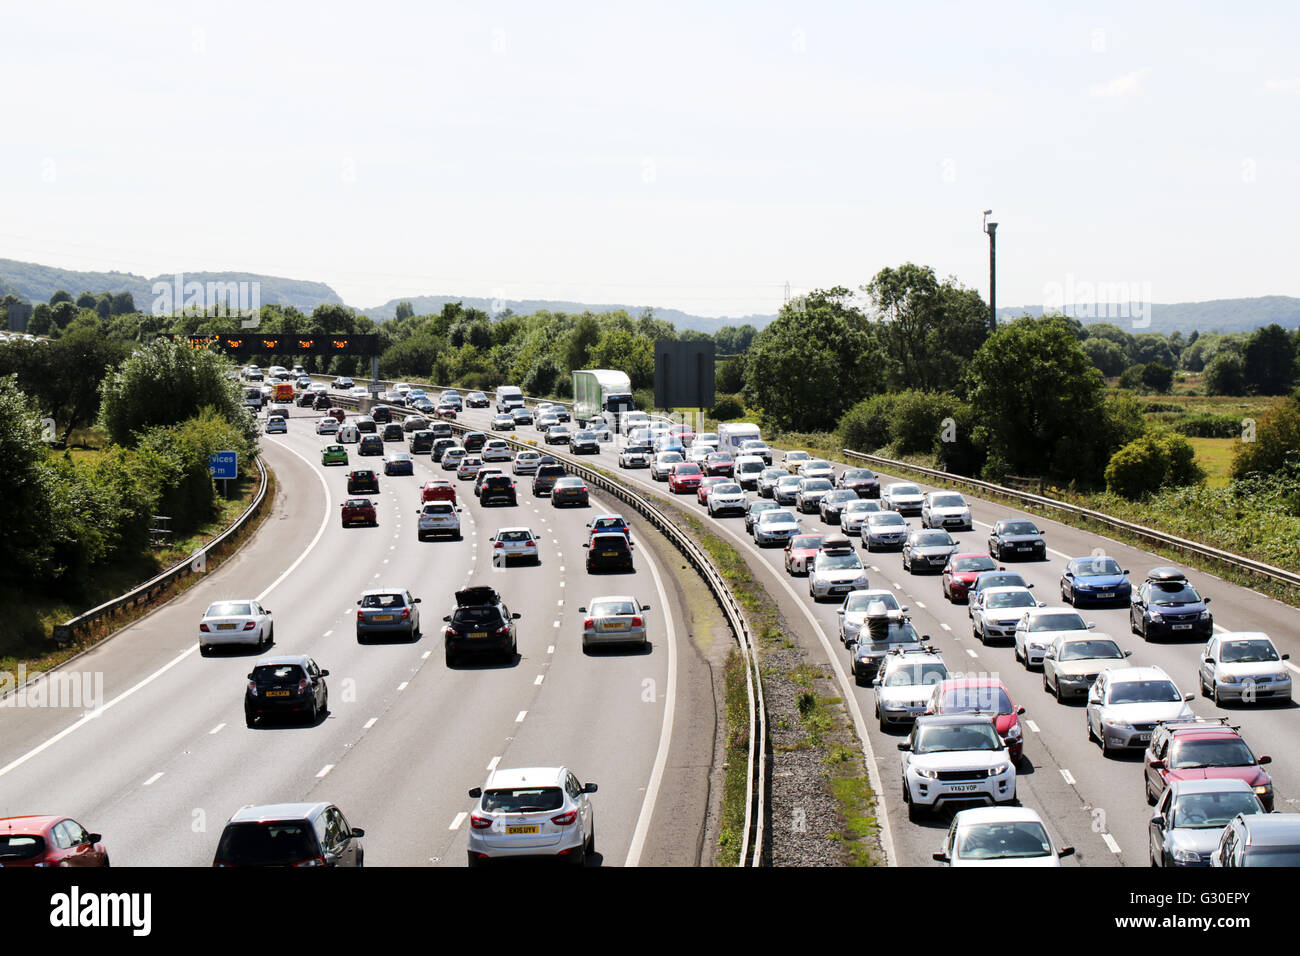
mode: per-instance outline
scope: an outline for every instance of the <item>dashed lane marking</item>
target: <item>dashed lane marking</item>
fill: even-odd
[[[150,786],[163,776],[165,772],[158,772],[151,776],[150,778],[143,782],[142,786]]]

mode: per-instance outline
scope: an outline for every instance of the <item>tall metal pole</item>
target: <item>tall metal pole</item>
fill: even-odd
[[[990,316],[990,331],[995,333],[997,328],[996,311],[996,231],[998,223],[994,222],[988,222],[986,228],[989,238],[990,296],[989,300]]]

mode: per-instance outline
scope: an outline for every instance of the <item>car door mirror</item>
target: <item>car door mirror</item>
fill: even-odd
[[[651,606],[647,604],[643,604],[640,608],[644,611],[647,611],[651,609]]]
[[[1045,652],[1044,659],[1052,659],[1054,660],[1056,656],[1054,650],[1049,648]]]
[[[1069,578],[1073,578],[1074,576],[1072,572],[1067,570],[1066,570],[1063,575],[1064,577]]]
[[[511,616],[512,619],[517,620],[521,618],[521,614],[518,612],[514,612]]]
[[[589,782],[584,784],[582,790],[583,793],[596,793],[598,790],[598,785],[594,783]]]
[[[451,617],[452,616],[448,615],[442,618],[445,622],[449,622],[451,621]]]
[[[1064,846],[1058,852],[1058,857],[1062,858],[1075,855],[1075,848],[1072,846]]]
[[[1183,694],[1183,698],[1184,702],[1190,702],[1194,700],[1194,695],[1189,693],[1184,695]]]
[[[359,828],[353,827],[350,832],[352,838],[361,838],[365,836],[365,831],[363,828]]]
[[[477,799],[482,796],[482,790],[479,786],[468,790],[468,795],[472,798]]]
[[[1025,714],[1025,709],[1022,705],[1016,708],[1016,713],[1018,716]]]
[[[949,862],[950,859],[947,853],[943,852],[937,852],[932,854],[932,858],[936,861],[945,863]]]
[[[1125,658],[1131,657],[1131,656],[1133,652],[1130,650],[1124,650],[1123,654]]]
[[[1162,760],[1153,760],[1150,764],[1150,768],[1157,771],[1166,769],[1166,763]]]
[[[252,680],[254,679],[254,675],[251,671],[250,673],[246,675],[246,676],[248,680]]]
[[[1290,659],[1290,655],[1289,653],[1285,653],[1281,655],[1281,660],[1288,660]]]
[[[85,842],[92,844],[101,842],[103,838],[102,834],[98,833],[89,833]]]
[[[415,604],[422,603],[422,599],[417,597],[412,599],[412,603]]]
[[[1202,602],[1206,604],[1211,603],[1212,599],[1213,598],[1207,597],[1205,597]]]
[[[325,677],[329,675],[329,670],[321,670],[319,676],[321,677]]]
[[[1096,628],[1096,622],[1087,622],[1087,629],[1091,630]]]
[[[1257,761],[1258,765],[1263,765],[1271,763],[1271,756],[1265,755],[1259,757]]]
[[[897,743],[897,749],[900,751],[910,751],[911,745],[909,741],[902,741]]]

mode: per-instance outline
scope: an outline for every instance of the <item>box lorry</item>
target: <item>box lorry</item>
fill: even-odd
[[[603,423],[616,432],[620,431],[621,418],[625,413],[635,410],[630,381],[627,374],[618,370],[596,369],[592,370],[576,370],[572,372],[574,404],[573,417],[580,427],[585,428],[591,422]]]

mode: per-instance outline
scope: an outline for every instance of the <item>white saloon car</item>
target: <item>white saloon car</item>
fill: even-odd
[[[273,644],[273,620],[271,612],[252,599],[237,599],[215,602],[208,607],[199,623],[199,644],[201,654],[205,655],[215,646],[232,644],[249,645],[260,648]]]

